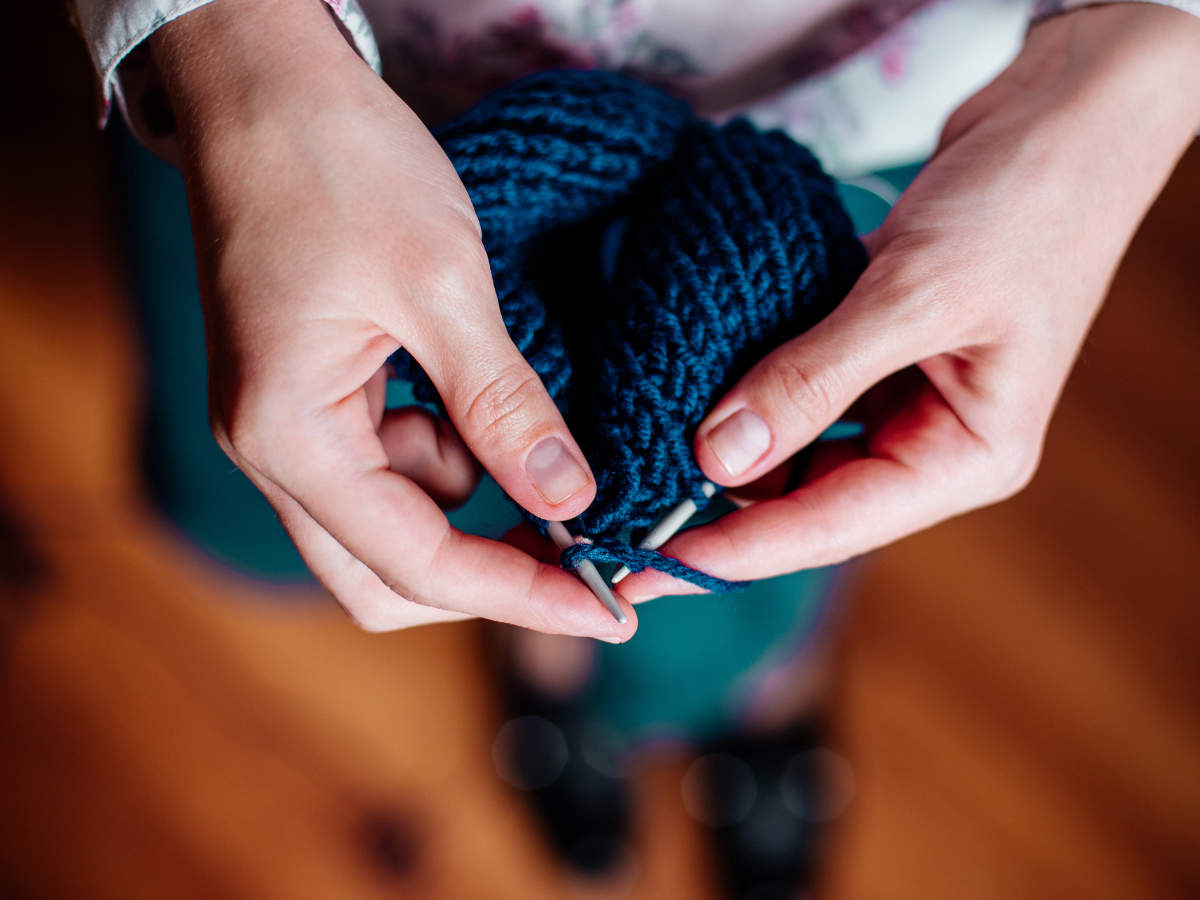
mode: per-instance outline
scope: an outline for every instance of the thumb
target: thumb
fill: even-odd
[[[724,396],[698,428],[693,451],[702,470],[714,482],[728,486],[740,486],[761,477],[817,438],[868,388],[920,358],[902,321],[892,322],[888,305],[857,302],[851,296],[816,327],[784,344],[762,359]]]
[[[563,521],[581,514],[595,497],[595,480],[583,455],[539,377],[516,348],[497,313],[494,320],[469,328],[459,327],[441,334],[435,347],[415,349],[418,360],[434,384],[460,437],[510,497],[530,512],[547,520]]]

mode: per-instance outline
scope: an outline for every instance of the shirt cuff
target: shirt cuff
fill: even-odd
[[[119,0],[74,0],[75,20],[87,46],[98,80],[101,127],[108,121],[114,96],[132,126],[134,117],[130,117],[130,91],[126,90],[124,73],[118,68],[145,39],[163,25],[206,4],[211,0]],[[360,55],[377,72],[381,71],[380,55],[371,27],[357,0],[323,0],[339,21]],[[144,75],[144,65],[137,67]]]

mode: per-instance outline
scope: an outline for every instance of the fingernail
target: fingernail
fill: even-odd
[[[616,637],[608,637],[602,636],[595,639],[615,645],[619,645],[623,643],[623,639]]]
[[[589,477],[586,471],[558,437],[548,437],[536,444],[526,458],[525,468],[534,485],[546,501],[552,504],[561,503],[588,485]]]
[[[730,475],[737,476],[746,471],[766,453],[770,446],[771,438],[770,430],[762,418],[750,409],[744,407],[721,422],[708,433],[706,441],[723,466]]]

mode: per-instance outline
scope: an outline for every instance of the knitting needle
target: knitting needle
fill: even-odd
[[[639,549],[656,550],[674,536],[698,510],[698,504],[689,498],[682,501],[662,518],[647,534],[639,544]],[[711,499],[716,491],[716,486],[706,480],[700,488],[706,499]],[[616,584],[630,574],[630,570],[622,565],[613,575],[612,582]]]
[[[627,616],[617,602],[610,588],[591,561],[586,559],[579,562],[574,571],[611,614],[618,623],[623,624],[627,621]],[[547,533],[560,551],[568,548],[586,539],[573,537],[561,522],[548,522]]]
[[[639,545],[639,549],[657,550],[679,531],[696,512],[698,507],[695,501],[689,498],[682,501],[659,521],[645,537]],[[819,436],[818,440],[843,440],[861,435],[864,429],[861,423],[850,421],[838,420]],[[628,567],[622,566],[612,576],[612,583],[617,584],[630,574]],[[705,481],[701,489],[707,499],[711,499],[717,489],[713,483]]]

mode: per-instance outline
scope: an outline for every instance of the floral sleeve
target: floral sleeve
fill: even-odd
[[[536,70],[558,66],[614,68],[663,86],[692,102],[703,115],[718,116],[744,111],[765,127],[781,127],[816,150],[827,167],[845,176],[924,158],[931,152],[947,112],[997,73],[1018,50],[1031,17],[1035,21],[1080,7],[1122,0],[798,0],[691,0],[686,17],[675,4],[643,0],[324,0],[360,53],[428,121],[440,121],[469,106],[489,90]],[[175,159],[174,124],[160,76],[143,41],[157,28],[211,0],[69,0],[98,74],[103,122],[107,120],[113,97],[139,140],[166,159]],[[1200,0],[1145,0],[1199,16]]]

